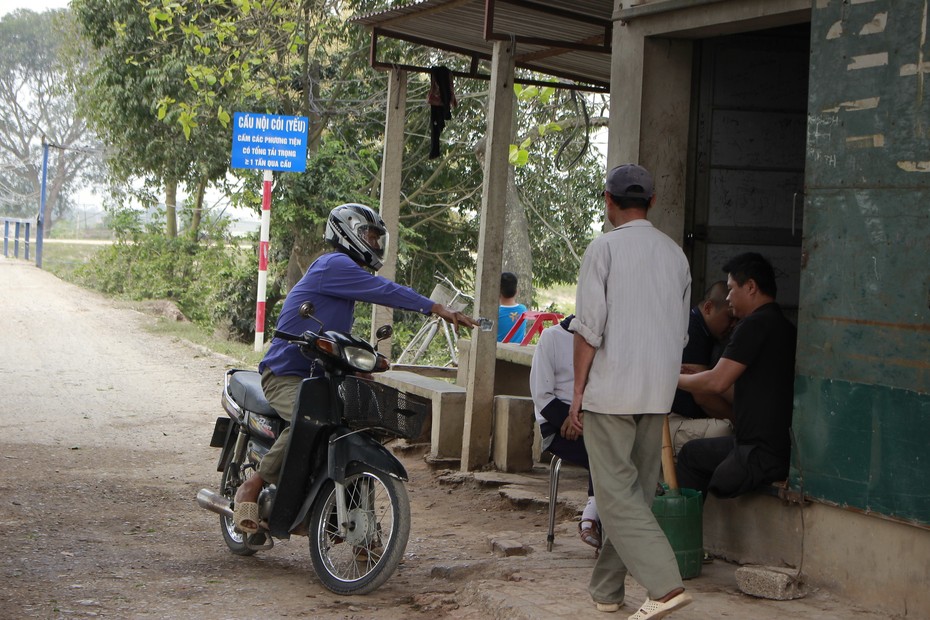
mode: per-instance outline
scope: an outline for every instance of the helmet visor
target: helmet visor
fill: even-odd
[[[360,225],[357,230],[357,235],[360,241],[366,245],[371,250],[373,254],[382,259],[386,253],[389,241],[389,236],[386,230],[378,226],[370,225]]]

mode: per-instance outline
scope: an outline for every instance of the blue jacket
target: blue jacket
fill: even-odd
[[[308,330],[319,332],[330,330],[350,332],[354,321],[354,309],[356,300],[380,305],[430,314],[434,302],[409,288],[397,284],[385,278],[369,273],[344,253],[334,252],[317,259],[287,296],[275,329],[288,333],[299,334]],[[259,366],[260,373],[269,368],[276,376],[310,376],[311,362],[299,352],[298,347],[280,339],[272,339],[270,347]],[[299,316],[299,306],[308,301],[315,306],[314,315],[324,324],[321,329],[317,321]]]

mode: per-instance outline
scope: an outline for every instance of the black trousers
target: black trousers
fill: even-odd
[[[684,444],[677,457],[676,471],[679,487],[699,490],[706,499],[708,491],[721,498],[732,498],[749,492],[766,484],[786,478],[788,473],[788,460],[772,455],[754,445],[738,444],[735,436],[692,440]]]

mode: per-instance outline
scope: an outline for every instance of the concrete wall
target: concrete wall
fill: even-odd
[[[930,591],[926,587],[926,577],[930,572],[930,533],[925,529],[818,503],[810,503],[803,507],[766,495],[754,494],[730,500],[708,499],[704,511],[704,546],[710,553],[738,563],[801,568],[803,580],[811,587],[825,587],[831,592],[872,608],[878,607],[906,618],[930,618]]]
[[[694,39],[774,27],[808,21],[811,8],[810,0],[743,0],[706,3],[694,2],[687,5],[673,0],[654,0],[623,8],[630,3],[617,2],[613,30],[608,158],[608,168],[628,162],[639,163],[651,171],[656,181],[657,203],[649,218],[655,226],[680,243],[683,238],[688,179],[688,155],[692,82],[692,52]]]

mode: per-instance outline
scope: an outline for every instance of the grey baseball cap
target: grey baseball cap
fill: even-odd
[[[611,169],[607,176],[605,188],[611,195],[624,198],[632,198],[651,199],[654,193],[654,186],[651,174],[643,167],[633,164],[625,164]]]

